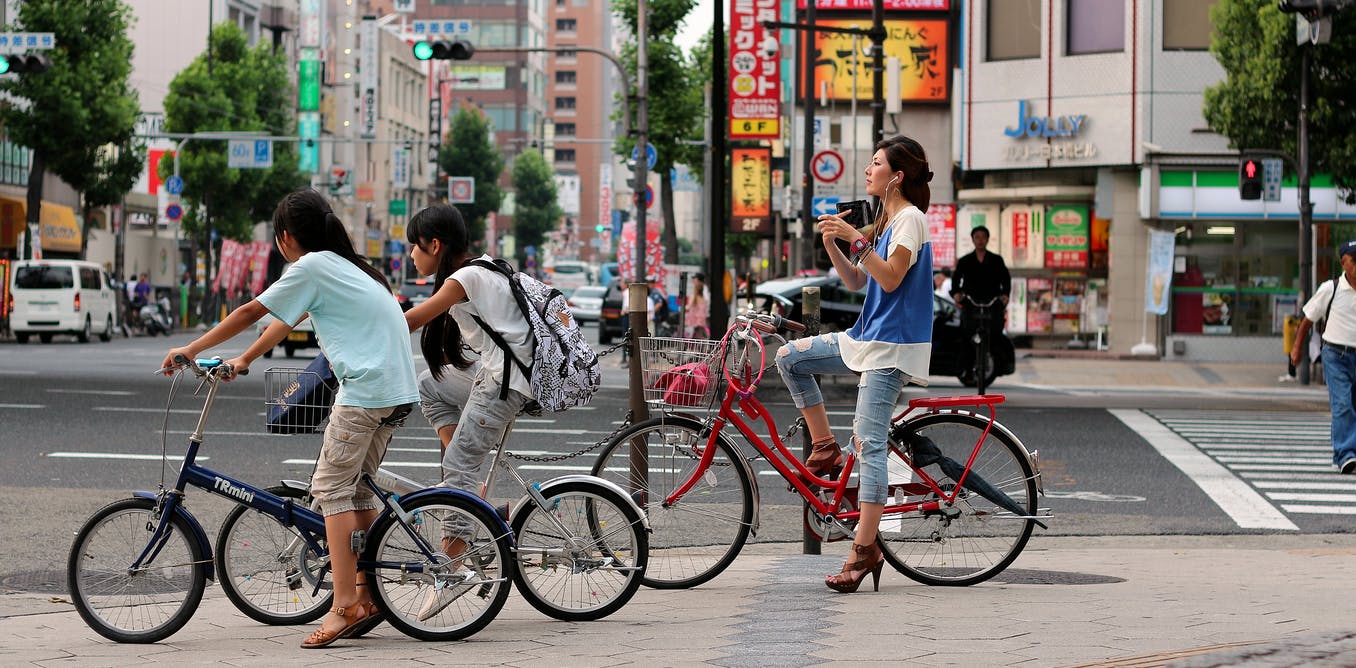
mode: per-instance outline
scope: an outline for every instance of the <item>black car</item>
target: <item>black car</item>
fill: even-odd
[[[407,311],[411,308],[423,302],[433,293],[434,278],[420,278],[405,281],[398,291],[396,297],[403,311]]]
[[[619,279],[614,279],[609,284],[602,300],[599,322],[600,329],[599,340],[600,344],[606,345],[611,343],[613,339],[622,337],[626,330],[626,313],[622,310],[623,294]],[[672,333],[656,332],[656,327],[652,325],[649,329],[652,335],[672,335]],[[657,289],[651,288],[652,296],[662,295]]]
[[[849,329],[859,317],[865,297],[864,291],[848,290],[836,275],[771,280],[757,286],[754,291],[760,298],[759,309],[802,322],[802,288],[812,286],[820,287],[821,311],[821,331],[843,331]],[[958,309],[950,298],[933,293],[932,347],[929,374],[955,376],[967,386],[976,386],[973,370],[974,345],[962,331]],[[1010,339],[1005,334],[993,338],[991,356],[995,362],[988,367],[994,370],[986,385],[998,376],[1012,374],[1015,369],[1015,350]]]

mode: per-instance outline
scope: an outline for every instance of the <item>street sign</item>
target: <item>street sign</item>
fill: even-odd
[[[817,196],[812,198],[812,214],[816,216],[836,213],[836,205],[841,199],[836,196]]]
[[[448,182],[449,201],[454,204],[473,204],[475,201],[474,193],[475,187],[475,181],[474,177],[449,177]]]
[[[269,168],[273,166],[272,147],[272,141],[267,139],[257,139],[253,140],[228,140],[228,168],[256,169]]]
[[[388,215],[397,216],[404,216],[407,211],[407,204],[406,200],[389,200],[388,205]]]
[[[395,0],[394,2],[393,11],[397,13],[415,13],[415,0]]]
[[[816,179],[828,183],[834,182],[841,178],[844,172],[844,161],[840,154],[831,150],[825,150],[818,153],[812,158],[812,171]]]
[[[464,36],[471,34],[473,25],[471,21],[463,20],[416,20],[411,22],[410,29],[411,33],[433,36]]]
[[[171,175],[165,182],[165,187],[167,192],[172,195],[181,195],[184,189],[184,182],[180,176],[176,175]]]
[[[646,153],[647,169],[653,170],[657,162],[657,151],[653,144],[647,143],[646,146]],[[630,160],[635,161],[639,159],[639,147],[633,147]]]
[[[0,54],[10,54],[36,50],[49,50],[55,48],[56,44],[54,33],[46,32],[39,33],[17,32],[0,32]]]
[[[166,218],[172,221],[179,221],[182,217],[184,213],[183,207],[178,203],[171,203],[166,208],[165,212]]]
[[[1279,202],[1281,198],[1283,174],[1283,161],[1278,158],[1266,158],[1261,161],[1263,168],[1263,201]]]
[[[647,210],[653,208],[654,200],[654,191],[652,186],[648,185],[647,184],[645,192],[645,204]]]

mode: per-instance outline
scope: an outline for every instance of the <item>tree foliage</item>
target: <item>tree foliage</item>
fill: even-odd
[[[283,136],[293,134],[295,104],[285,59],[264,44],[249,48],[244,32],[233,23],[222,23],[212,29],[208,49],[171,80],[169,94],[164,98],[166,132],[175,133],[233,132]],[[182,145],[178,158],[180,174],[184,181],[184,230],[205,240],[213,230],[222,236],[243,241],[249,240],[255,223],[271,219],[274,208],[283,196],[309,182],[299,170],[297,147],[292,143],[274,142],[272,168],[263,169],[228,169],[227,140],[194,139]],[[174,160],[160,162],[160,176],[173,175]]]
[[[1279,150],[1298,158],[1298,114],[1302,49],[1311,49],[1312,65],[1309,78],[1308,141],[1311,173],[1330,173],[1349,203],[1356,203],[1356,130],[1356,70],[1356,8],[1349,8],[1333,18],[1331,42],[1318,45],[1296,45],[1295,17],[1281,13],[1273,0],[1219,0],[1210,12],[1214,31],[1210,50],[1226,71],[1227,79],[1205,91],[1204,115],[1211,128],[1227,137],[1234,148]]]
[[[663,213],[663,239],[666,263],[678,263],[679,255],[673,207],[673,193],[670,171],[675,165],[683,164],[700,173],[704,157],[703,146],[693,143],[702,139],[707,114],[703,92],[705,83],[709,80],[706,68],[696,56],[684,53],[673,41],[695,4],[695,0],[652,0],[646,4],[649,8],[647,66],[648,73],[647,126],[648,141],[655,146],[658,156],[654,171],[660,175],[660,208]],[[637,3],[619,0],[613,7],[624,19],[634,35],[637,29]],[[636,43],[632,41],[623,46],[621,59],[634,83],[637,75]],[[635,137],[619,137],[615,147],[618,154],[629,157],[635,145]]]
[[[505,167],[505,158],[491,140],[492,129],[489,120],[473,107],[461,106],[452,119],[449,130],[438,153],[438,160],[442,171],[446,176],[475,177],[475,203],[457,205],[466,219],[469,235],[473,243],[484,238],[487,214],[499,210],[505,194],[497,182]],[[447,185],[442,182],[443,193]]]
[[[120,0],[27,0],[19,5],[15,30],[54,33],[56,48],[46,52],[53,66],[46,72],[17,75],[0,82],[0,90],[14,99],[0,107],[0,120],[12,141],[33,150],[28,199],[28,221],[40,221],[44,170],[49,170],[82,195],[83,222],[82,251],[88,241],[91,208],[117,202],[132,186],[144,160],[144,146],[132,137],[139,107],[135,91],[128,85],[133,47],[126,33],[131,21],[131,9]]]
[[[547,233],[555,228],[563,213],[557,202],[557,190],[551,169],[540,152],[534,149],[522,151],[515,159],[512,170],[512,184],[515,196],[514,231],[519,254],[528,246],[541,247]]]

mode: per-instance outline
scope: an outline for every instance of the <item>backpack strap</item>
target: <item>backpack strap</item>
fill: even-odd
[[[505,358],[500,395],[501,400],[507,399],[509,389],[512,368],[516,365],[521,371],[525,378],[530,378],[530,366],[519,360],[504,337],[477,315],[472,314],[472,318],[504,352]],[[528,317],[525,308],[525,302],[512,278],[512,270],[504,260],[498,259],[491,261],[477,258],[470,263],[503,275],[509,280],[510,288],[523,313],[525,321]]]
[[[1337,281],[1343,277],[1339,275],[1339,276],[1332,279],[1333,291],[1331,295],[1322,320],[1322,326],[1318,328],[1318,330],[1320,337],[1320,346],[1322,343],[1322,335],[1328,322],[1334,300],[1339,287]]]

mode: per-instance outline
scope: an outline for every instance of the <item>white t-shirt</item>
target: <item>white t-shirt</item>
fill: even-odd
[[[482,368],[497,386],[502,384],[505,358],[502,350],[475,320],[472,316],[477,315],[507,341],[520,362],[530,367],[533,359],[534,339],[530,328],[512,292],[508,278],[501,273],[472,264],[457,270],[449,278],[461,284],[467,295],[467,301],[452,306],[449,311],[461,331],[464,342],[479,352]],[[528,379],[515,364],[511,373],[510,387],[528,397],[535,396]],[[478,259],[492,260],[491,256],[485,255]]]
[[[1327,312],[1330,298],[1333,303],[1321,338],[1327,342],[1356,348],[1356,292],[1342,274],[1336,279],[1337,287],[1336,297],[1332,297],[1334,281],[1330,280],[1321,283],[1314,295],[1304,306],[1303,310],[1305,318],[1316,324],[1322,320]]]

